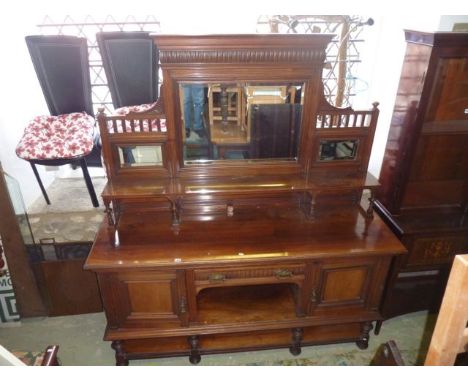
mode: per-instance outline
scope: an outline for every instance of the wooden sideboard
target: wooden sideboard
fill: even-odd
[[[97,273],[108,323],[104,339],[112,341],[118,364],[125,364],[132,358],[178,355],[189,355],[191,363],[198,363],[201,354],[288,346],[293,354],[299,354],[302,345],[355,341],[360,348],[366,348],[372,321],[381,319],[379,305],[393,256],[404,252],[403,247],[377,216],[368,222],[356,208],[338,208],[319,212],[316,219],[307,219],[299,210],[246,207],[233,216],[204,221],[184,221],[178,235],[174,235],[169,226],[170,214],[158,212],[130,215],[120,233],[123,244],[115,249],[108,241],[106,223],[102,226],[86,266]]]
[[[377,103],[369,110],[338,109],[328,104],[323,97],[321,79],[326,47],[332,35],[313,35],[269,35],[155,36],[164,77],[160,100],[147,109],[109,116],[102,112],[98,115],[108,182],[102,194],[107,214],[84,267],[97,273],[107,321],[104,339],[112,342],[118,365],[126,365],[130,359],[182,355],[189,355],[191,363],[198,363],[202,354],[288,346],[292,354],[299,354],[303,345],[355,341],[360,348],[366,348],[373,321],[381,321],[380,307],[391,265],[396,257],[407,252],[394,234],[373,211],[374,195],[380,183],[366,171],[378,114]],[[253,126],[263,123],[260,137],[237,134],[245,122],[228,119],[226,89],[248,87],[293,89],[288,94],[300,94],[262,109],[261,117],[252,109],[255,105],[240,105]],[[206,91],[215,83],[221,94],[220,115],[210,124],[208,101],[203,112],[205,134],[193,134],[182,94],[183,88],[194,84]],[[230,146],[221,148],[218,141],[210,140],[213,127],[231,137]],[[289,140],[279,155],[274,153],[278,140]],[[296,111],[288,118],[284,117],[285,104]],[[236,157],[225,155],[234,146]]]

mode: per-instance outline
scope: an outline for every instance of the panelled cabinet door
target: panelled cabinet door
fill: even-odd
[[[155,327],[165,323],[170,324],[185,325],[187,321],[187,313],[183,271],[166,271],[162,272],[154,271],[130,271],[126,272],[103,274],[99,275],[101,291],[110,328],[135,327]]]
[[[361,258],[363,259],[353,259],[353,261],[338,259],[325,260],[315,264],[314,275],[312,285],[309,292],[309,315],[329,317],[334,316],[352,315],[366,311],[377,311],[389,265],[390,259]]]

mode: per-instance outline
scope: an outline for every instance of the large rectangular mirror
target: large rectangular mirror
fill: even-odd
[[[190,83],[181,82],[179,86],[179,93],[181,116],[180,124],[183,140],[184,164],[189,165],[210,163],[214,161],[239,160],[249,161],[272,160],[282,160],[293,161],[297,160],[304,90],[304,83]]]

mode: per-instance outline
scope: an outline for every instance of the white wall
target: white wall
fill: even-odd
[[[468,15],[446,15],[441,17],[440,22],[438,28],[439,31],[452,31],[455,23],[463,23],[468,24]]]
[[[367,37],[369,42],[363,60],[364,64],[362,70],[369,73],[369,102],[379,101],[380,114],[369,165],[369,170],[375,177],[379,176],[384,153],[399,80],[406,46],[404,29],[410,29],[428,31],[436,31],[439,24],[440,15],[421,15],[417,17],[413,15],[403,15],[396,17],[391,16],[377,16],[375,25],[368,29],[375,28],[372,35],[368,33]]]

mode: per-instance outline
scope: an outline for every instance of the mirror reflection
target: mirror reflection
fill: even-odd
[[[352,160],[356,158],[357,151],[358,145],[358,140],[320,140],[319,156],[319,160],[322,161],[347,160]]]
[[[179,83],[182,134],[184,145],[184,164],[208,163],[214,160],[260,160],[271,159],[296,160],[300,133],[304,88],[304,84],[268,83],[255,84],[243,83]]]
[[[119,146],[118,151],[120,163],[120,167],[124,168],[128,167],[151,166],[163,166],[162,149],[160,145],[138,145],[136,146]]]

